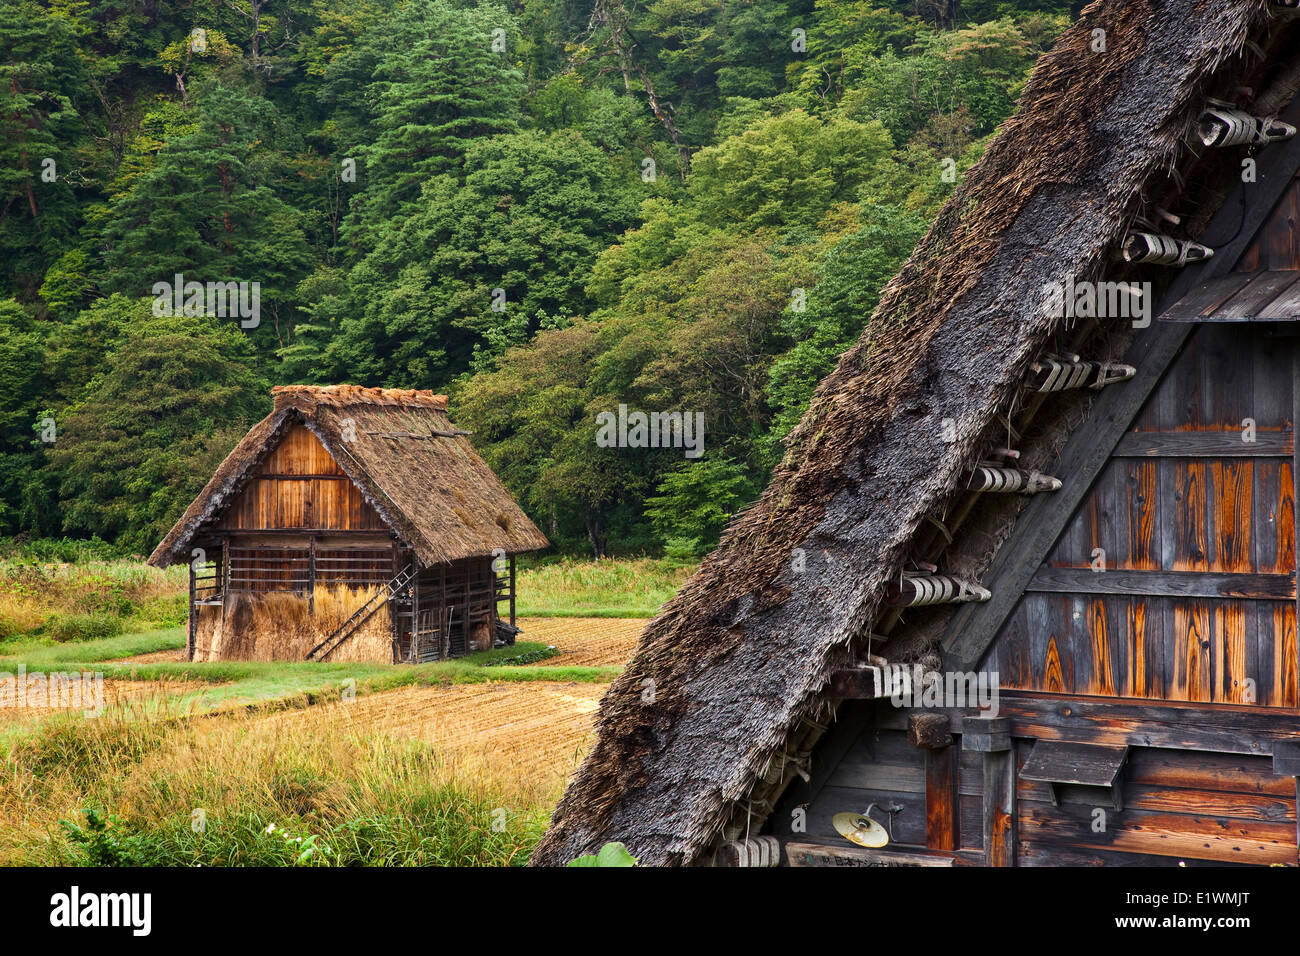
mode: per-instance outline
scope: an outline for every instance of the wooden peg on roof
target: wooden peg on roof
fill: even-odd
[[[1159,217],[1172,225],[1177,226],[1182,223],[1182,218],[1167,210],[1161,207],[1157,206],[1153,210]]]

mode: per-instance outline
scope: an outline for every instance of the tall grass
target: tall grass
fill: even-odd
[[[89,559],[78,563],[43,562],[27,557],[13,557],[0,561],[0,642],[19,637],[37,637],[48,641],[65,642],[103,638],[133,630],[155,629],[184,623],[187,613],[187,568],[154,569],[137,560],[120,559],[108,560]]]
[[[70,719],[48,722],[6,753],[0,797],[0,864],[253,865],[522,865],[543,829],[557,792],[499,775],[489,764],[452,766],[422,744],[381,735],[353,732],[325,707],[289,725],[278,721],[195,717],[180,713],[163,721],[128,709],[94,720]]]
[[[686,581],[695,568],[694,564],[668,559],[641,557],[590,561],[562,558],[522,569],[517,577],[518,615],[525,616],[653,617]]]

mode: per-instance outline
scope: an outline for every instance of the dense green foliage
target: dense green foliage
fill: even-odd
[[[353,383],[449,391],[453,416],[556,544],[596,552],[664,549],[681,558],[709,548],[729,516],[758,493],[817,382],[863,331],[879,295],[948,194],[1012,109],[1035,58],[1069,22],[1063,0],[975,0],[961,5],[876,0],[225,0],[123,4],[94,0],[0,0],[0,390],[0,535],[99,537],[129,551],[148,551],[249,424],[268,410],[271,383]],[[701,449],[598,442],[600,415],[620,410],[703,416]],[[212,290],[257,282],[258,304],[250,320],[243,289],[218,311]]]

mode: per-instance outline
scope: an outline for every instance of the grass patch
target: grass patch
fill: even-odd
[[[612,681],[621,667],[531,667],[526,662],[555,656],[544,643],[523,642],[450,660],[414,665],[388,665],[360,662],[334,663],[306,661],[236,661],[195,663],[182,661],[130,662],[120,658],[185,647],[185,631],[179,628],[71,644],[34,642],[0,644],[0,671],[14,673],[21,664],[28,672],[93,671],[110,680],[159,682],[162,696],[134,703],[131,707],[156,716],[165,711],[198,713],[245,708],[306,706],[339,698],[345,691],[365,694],[411,686],[496,682],[563,681],[598,683]],[[29,735],[34,728],[25,726],[0,732],[0,741]]]
[[[231,719],[152,721],[129,717],[52,723],[11,749],[3,769],[16,785],[0,789],[0,863],[50,865],[284,866],[377,865],[521,865],[543,830],[556,793],[485,774],[464,775],[417,742],[343,730],[329,712],[312,713],[296,724]]]
[[[73,550],[68,553],[75,561],[45,560],[25,550],[0,561],[0,641],[18,638],[35,638],[64,642],[93,640],[125,633],[179,625],[187,619],[187,572],[184,566],[162,570],[152,568],[137,559],[99,559]],[[56,547],[50,557],[59,557],[61,553]]]
[[[622,560],[583,561],[561,558],[521,570],[518,575],[518,615],[526,617],[653,617],[666,602],[672,598],[694,571],[695,564],[676,560],[642,557]]]

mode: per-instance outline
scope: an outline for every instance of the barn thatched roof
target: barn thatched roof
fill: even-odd
[[[496,548],[511,554],[548,547],[549,542],[519,507],[505,487],[476,452],[465,433],[459,433],[448,418],[446,397],[429,391],[368,388],[350,385],[318,386],[275,386],[273,412],[249,430],[149,558],[149,563],[161,566],[188,559],[191,540],[241,491],[256,468],[292,426],[302,423],[316,436],[391,529],[425,565],[492,554]]]
[[[633,660],[602,700],[594,747],[565,792],[533,862],[553,866],[619,839],[646,865],[704,863],[727,823],[749,805],[755,833],[772,805],[752,807],[752,795],[794,733],[825,715],[829,675],[852,660],[851,647],[877,615],[887,581],[899,573],[912,537],[975,461],[994,421],[1011,405],[1029,368],[1063,324],[1047,308],[1045,285],[1100,277],[1119,239],[1145,206],[1144,192],[1161,192],[1184,152],[1205,94],[1221,96],[1258,59],[1255,44],[1267,43],[1271,20],[1261,0],[1098,0],[1038,63],[1015,114],[959,187],[898,277],[888,285],[862,339],[821,384],[761,499],[732,523],[717,550],[645,631]],[[1094,51],[1095,30],[1105,30],[1105,52]]]

